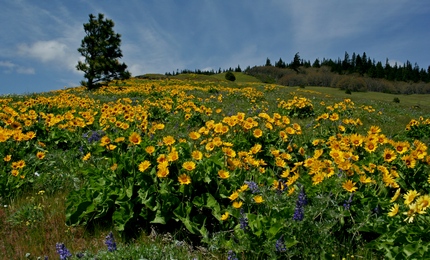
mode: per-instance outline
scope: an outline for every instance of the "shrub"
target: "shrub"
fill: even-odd
[[[396,96],[393,100],[394,103],[400,103],[400,99],[397,97]]]
[[[360,77],[342,76],[334,85],[333,83],[334,86],[343,90],[348,90],[358,92],[363,92],[367,91],[367,85],[365,81]]]
[[[231,72],[230,71],[226,73],[225,78],[227,80],[231,81],[235,81],[236,79],[235,75]]]

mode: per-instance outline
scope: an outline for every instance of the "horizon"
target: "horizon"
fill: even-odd
[[[78,86],[84,75],[74,68],[81,58],[77,50],[84,35],[83,24],[88,22],[90,14],[102,13],[115,23],[114,32],[121,34],[122,62],[126,63],[133,76],[154,73],[162,74],[185,70],[213,70],[233,68],[263,65],[268,57],[273,63],[281,58],[284,62],[290,62],[298,51],[303,60],[312,62],[316,59],[343,59],[344,52],[360,54],[366,52],[367,56],[383,63],[388,59],[390,64],[401,65],[408,61],[426,70],[430,63],[428,48],[430,44],[430,33],[426,27],[430,22],[430,7],[425,0],[410,2],[403,0],[374,2],[369,0],[358,3],[348,3],[338,0],[330,0],[323,3],[315,0],[304,3],[292,1],[272,1],[252,3],[242,0],[233,3],[228,1],[204,2],[195,0],[180,4],[172,0],[142,2],[134,0],[120,6],[113,0],[96,3],[80,3],[59,2],[47,3],[23,0],[5,3],[0,13],[3,24],[8,24],[0,30],[4,38],[0,43],[0,74],[2,78],[0,85],[0,94],[18,94],[49,91]]]

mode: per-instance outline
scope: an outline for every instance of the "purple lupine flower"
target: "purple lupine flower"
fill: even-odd
[[[60,255],[60,259],[62,260],[66,260],[68,257],[72,257],[72,255],[69,250],[65,247],[64,243],[56,243],[56,250],[59,255]]]
[[[300,207],[296,206],[293,217],[293,220],[300,221],[302,221],[304,217],[304,211],[303,207]]]
[[[354,193],[351,193],[351,194],[348,200],[345,200],[345,204],[344,202],[343,206],[345,210],[349,210],[352,202],[352,198]]]
[[[87,138],[88,142],[90,143],[99,141],[105,134],[105,132],[101,130],[96,130],[98,131],[92,131],[90,134],[86,133],[82,135],[84,136],[82,137]]]
[[[117,249],[115,240],[113,236],[113,234],[111,231],[105,238],[105,244],[108,248],[108,251],[111,252],[116,251]]]
[[[249,226],[248,225],[248,220],[244,213],[244,211],[242,207],[240,211],[241,216],[239,220],[240,224],[240,228],[246,232]]]
[[[229,249],[227,256],[227,260],[238,260],[238,259],[234,251],[230,250]]]
[[[296,206],[293,217],[293,220],[300,221],[302,221],[304,217],[304,207],[307,203],[307,200],[305,192],[303,187],[302,187],[297,200],[296,202]]]
[[[307,197],[305,193],[304,188],[302,187],[298,197],[297,204],[298,205],[302,207],[306,205],[307,205]]]
[[[253,194],[261,192],[260,191],[258,186],[255,182],[251,181],[245,181],[244,183],[248,185],[248,187],[251,191]]]
[[[281,235],[281,237],[277,240],[275,245],[277,253],[278,252],[284,252],[286,251],[286,247],[284,242],[283,235]]]
[[[379,205],[378,205],[371,211],[376,215],[380,214],[379,213]]]

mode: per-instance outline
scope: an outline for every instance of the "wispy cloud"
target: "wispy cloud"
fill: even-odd
[[[34,68],[24,67],[16,64],[9,61],[0,61],[0,68],[3,68],[2,72],[5,73],[9,74],[9,73],[28,74],[35,74],[35,70]]]
[[[51,40],[47,41],[38,41],[31,44],[20,44],[18,47],[18,55],[25,56],[33,58],[45,63],[52,63],[57,66],[57,65],[61,65],[70,70],[74,70],[76,64],[79,58],[75,50],[71,50],[71,48],[65,43],[58,40]]]

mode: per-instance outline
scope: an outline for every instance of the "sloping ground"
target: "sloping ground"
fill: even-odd
[[[191,73],[189,74],[181,74],[173,76],[168,76],[161,74],[149,74],[139,75],[134,78],[145,79],[159,80],[166,79],[177,79],[186,80],[209,81],[215,81],[213,82],[222,81],[228,81],[224,78],[226,73],[221,73],[212,75],[196,74]],[[236,78],[235,82],[243,83],[244,82],[261,82],[260,80],[253,76],[249,75],[239,72],[233,72]]]

